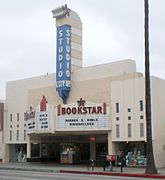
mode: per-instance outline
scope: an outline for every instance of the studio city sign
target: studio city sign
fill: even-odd
[[[58,105],[57,108],[57,116],[66,115],[85,115],[89,114],[94,115],[102,115],[100,114],[104,115],[107,114],[106,109],[106,103],[103,103],[98,105],[94,104],[96,105],[86,105],[86,101],[81,98],[79,98],[81,99],[77,101],[77,105],[79,106],[65,106],[61,107],[61,105]]]

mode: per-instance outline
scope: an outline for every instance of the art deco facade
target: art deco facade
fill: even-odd
[[[36,77],[7,82],[6,87],[6,101],[2,103],[1,109],[0,140],[0,159],[3,161],[19,161],[23,160],[32,161],[53,161],[59,163],[85,163],[91,158],[99,161],[100,157],[104,155],[114,155],[117,161],[117,156],[122,152],[126,157],[126,165],[145,165],[146,145],[146,127],[145,108],[144,79],[143,74],[136,71],[136,66],[135,61],[129,59],[112,63],[103,64],[89,67],[82,67],[82,25],[79,16],[73,11],[64,6],[53,10],[54,17],[56,18],[57,34],[57,67],[56,74],[48,74]],[[152,117],[153,139],[153,144],[156,166],[161,167],[165,167],[165,123],[164,119],[165,95],[165,81],[155,77],[151,77]]]

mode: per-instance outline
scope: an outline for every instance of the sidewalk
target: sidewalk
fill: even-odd
[[[122,176],[133,177],[152,178],[156,178],[165,179],[165,168],[158,169],[158,174],[156,175],[151,175],[145,174],[145,168],[126,167],[123,168],[123,172],[122,173],[120,167],[113,167],[113,171],[110,171],[110,170],[107,166],[104,171],[103,167],[96,167],[93,169],[90,167],[89,169],[87,166],[79,165],[65,165],[50,163],[33,163],[23,162],[21,163],[0,163],[0,169],[7,169],[31,171],[53,172],[70,173],[92,174],[104,175],[115,176]]]

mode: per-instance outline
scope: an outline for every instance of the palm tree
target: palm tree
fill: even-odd
[[[144,24],[145,32],[145,99],[146,105],[145,103],[146,111],[146,126],[147,150],[146,148],[147,160],[146,168],[145,172],[151,174],[157,174],[157,171],[155,165],[154,157],[153,152],[152,135],[152,130],[151,113],[151,103],[150,86],[150,78],[149,61],[149,7],[148,0],[144,0],[145,19],[145,26]]]

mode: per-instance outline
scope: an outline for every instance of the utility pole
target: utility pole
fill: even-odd
[[[146,116],[146,130],[147,146],[146,153],[147,157],[147,161],[145,173],[150,174],[157,174],[157,171],[155,165],[153,150],[152,137],[152,129],[151,112],[151,101],[150,84],[150,74],[149,57],[149,5],[148,0],[144,0],[145,21],[144,27],[145,29],[144,36],[145,34],[145,98]]]

